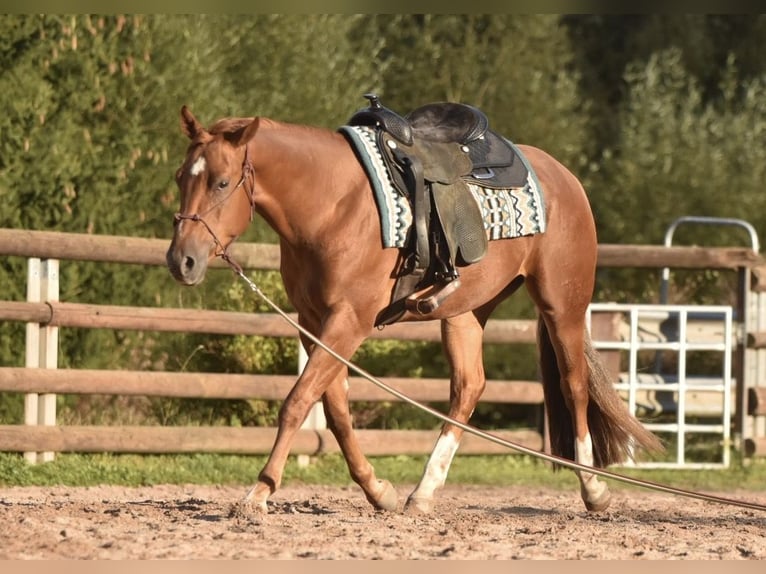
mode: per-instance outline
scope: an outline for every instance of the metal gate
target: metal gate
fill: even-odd
[[[732,350],[736,345],[731,306],[663,305],[595,303],[590,306],[588,320],[595,348],[599,350],[614,378],[615,386],[627,402],[629,410],[664,441],[668,449],[667,457],[660,460],[639,460],[631,465],[647,468],[713,468],[728,467],[730,462],[732,401]]]
[[[736,445],[741,448],[746,438],[766,435],[766,417],[749,417],[747,399],[748,389],[762,385],[766,372],[766,349],[748,348],[747,334],[751,332],[759,332],[766,328],[766,293],[750,290],[751,269],[739,269],[739,290],[734,313],[739,338],[734,360],[741,366],[735,388],[733,429]],[[760,253],[760,244],[757,232],[753,225],[742,219],[721,217],[699,216],[682,216],[673,221],[666,231],[664,245],[670,248],[674,243],[675,232],[682,226],[705,226],[721,228],[726,227],[746,232],[749,242],[749,246],[756,255]],[[660,303],[670,303],[670,268],[663,268],[662,273],[660,291]]]

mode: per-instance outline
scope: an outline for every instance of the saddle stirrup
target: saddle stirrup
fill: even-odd
[[[408,297],[405,302],[406,309],[411,312],[418,315],[426,315],[431,313],[440,307],[444,300],[452,294],[459,288],[461,283],[460,279],[455,279],[445,284],[439,284],[433,285],[420,294],[414,294]]]

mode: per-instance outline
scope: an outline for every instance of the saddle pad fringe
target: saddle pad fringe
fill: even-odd
[[[510,144],[528,169],[527,183],[522,187],[506,189],[488,189],[469,182],[468,186],[483,216],[484,227],[489,240],[506,239],[545,232],[546,222],[544,200],[538,180],[531,166],[517,147]],[[371,183],[381,219],[381,230],[383,247],[404,248],[407,244],[408,234],[413,222],[412,209],[408,199],[397,192],[376,142],[375,128],[368,126],[342,126],[339,130],[350,142]]]

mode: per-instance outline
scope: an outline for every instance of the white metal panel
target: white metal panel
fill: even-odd
[[[593,344],[597,350],[621,352],[621,364],[627,365],[627,372],[620,373],[614,387],[625,396],[628,408],[633,415],[639,416],[640,399],[661,393],[664,397],[665,411],[674,410],[674,421],[652,422],[649,418],[642,421],[646,427],[659,435],[672,434],[676,446],[671,460],[653,461],[641,461],[631,464],[646,468],[705,468],[728,467],[730,463],[732,400],[732,352],[736,342],[733,327],[733,309],[727,306],[665,305],[594,303],[589,307],[588,322],[589,327],[594,313],[616,313],[623,316],[616,341],[594,339]],[[707,434],[720,435],[720,460],[714,462],[707,460],[697,462],[689,451],[688,438],[689,434]],[[691,352],[712,354],[720,364],[720,373],[703,376],[689,376],[688,359]],[[646,359],[647,355],[673,352],[677,355],[675,374],[648,371],[639,362],[639,353]],[[696,393],[704,393],[709,396],[701,414]],[[657,327],[658,317],[667,322],[662,330]],[[686,421],[692,413],[697,421]],[[654,369],[662,362],[654,360]],[[704,322],[704,329],[694,323]],[[692,410],[689,403],[693,401],[695,405]]]

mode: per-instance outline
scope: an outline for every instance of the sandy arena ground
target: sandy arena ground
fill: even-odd
[[[244,518],[232,511],[247,489],[243,487],[165,486],[130,488],[108,486],[79,488],[57,487],[0,488],[0,559],[514,559],[706,559],[766,560],[766,513],[640,490],[615,491],[609,511],[592,514],[585,511],[577,492],[507,487],[445,486],[433,514],[428,516],[373,511],[357,487],[310,486],[288,486],[271,496],[268,516]],[[729,493],[725,496],[766,504],[766,493]],[[399,491],[402,502],[410,490],[400,486]]]

